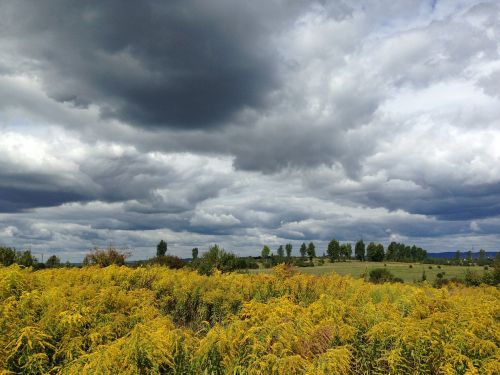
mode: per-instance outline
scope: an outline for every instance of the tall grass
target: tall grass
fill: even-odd
[[[156,266],[135,269],[113,266],[105,268],[53,269],[34,272],[30,269],[13,266],[0,269],[0,349],[0,373],[127,374],[436,374],[500,374],[500,291],[493,287],[483,286],[471,288],[455,285],[436,290],[425,283],[421,286],[397,284],[372,285],[361,280],[339,275],[317,276],[295,274],[280,266],[271,274],[246,275],[216,273],[207,277],[185,270],[171,270]]]

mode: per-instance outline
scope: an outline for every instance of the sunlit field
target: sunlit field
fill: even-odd
[[[185,269],[176,271],[157,266],[134,268],[112,266],[105,268],[92,267],[47,269],[36,272],[16,266],[0,269],[0,356],[0,373],[47,374],[367,374],[500,374],[500,291],[493,286],[468,287],[452,284],[436,290],[426,282],[419,284],[373,284],[352,277],[329,273],[320,276],[298,273],[280,264],[271,273],[249,274],[231,273],[206,276]],[[318,266],[310,271],[341,269],[347,272],[354,264]]]
[[[432,265],[416,263],[386,262],[366,262],[352,261],[331,263],[327,261],[322,265],[318,264],[316,260],[315,267],[299,267],[298,271],[305,274],[320,275],[328,274],[334,272],[343,275],[351,275],[356,278],[368,273],[372,270],[378,268],[385,268],[397,277],[401,278],[406,282],[410,282],[421,281],[424,270],[427,281],[434,282],[438,273],[444,273],[444,277],[448,279],[453,278],[464,279],[467,270],[473,271],[481,275],[484,273],[484,267],[476,266],[471,266],[467,267],[463,266],[447,265]],[[253,273],[271,272],[270,269],[261,268],[249,271]]]

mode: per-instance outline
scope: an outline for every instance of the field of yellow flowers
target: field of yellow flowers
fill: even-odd
[[[49,374],[361,374],[500,374],[500,292],[496,287],[483,286],[471,288],[451,285],[439,290],[427,285],[390,284],[374,285],[359,279],[334,274],[321,276],[295,274],[283,266],[278,266],[272,274],[219,274],[205,276],[186,270],[171,270],[156,266],[132,269],[126,267],[50,269],[39,271],[12,266],[0,269],[0,373]]]

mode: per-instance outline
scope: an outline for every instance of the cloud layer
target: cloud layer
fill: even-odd
[[[194,245],[203,248],[214,241],[242,254],[256,253],[262,245],[315,240],[322,246],[333,236],[348,242],[358,239],[414,242],[435,251],[480,247],[498,251],[500,216],[500,6],[494,1],[390,1],[254,2],[244,5],[228,1],[115,2],[12,2],[0,0],[0,229],[0,242],[41,252],[58,251],[65,259],[78,260],[89,246],[112,244],[133,248],[135,258],[150,256],[158,239],[167,239],[173,252],[186,257]]]

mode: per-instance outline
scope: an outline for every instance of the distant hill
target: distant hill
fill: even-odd
[[[450,252],[429,253],[428,254],[428,258],[454,259],[456,252],[457,251],[454,251]],[[487,257],[493,258],[496,256],[497,252],[493,251],[487,251],[486,254]],[[478,258],[479,256],[479,252],[473,252],[472,255],[474,259]],[[464,258],[467,256],[467,251],[461,251],[461,257]]]

